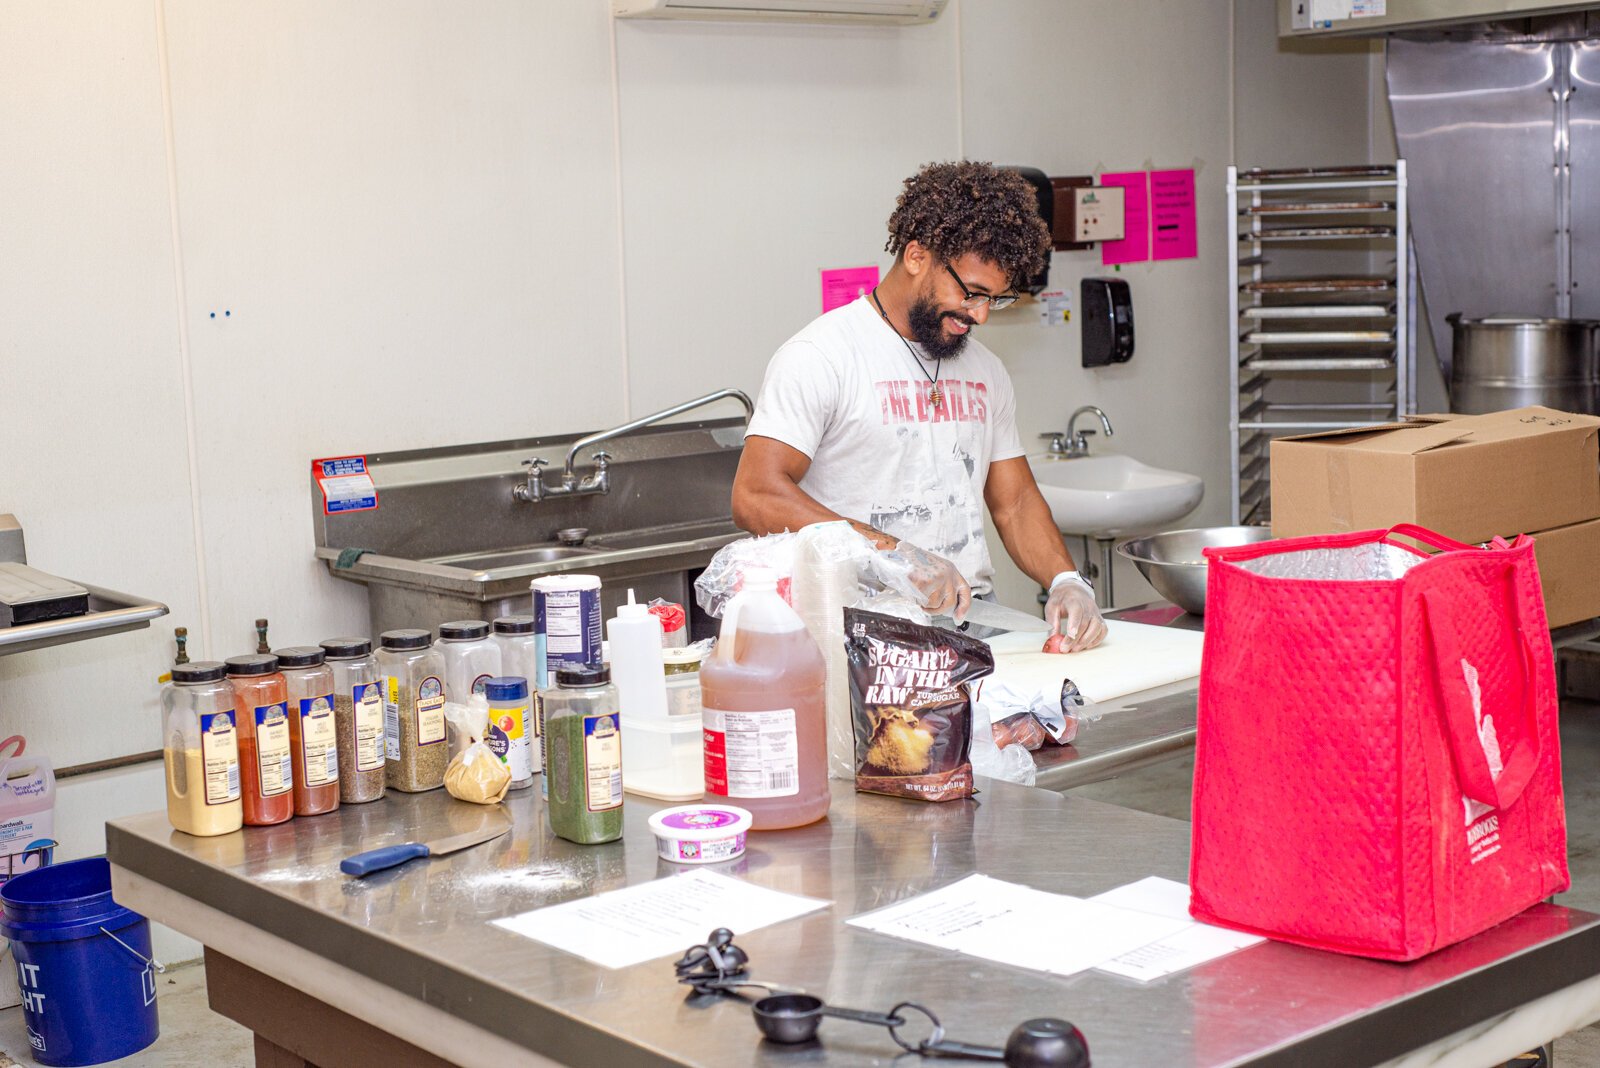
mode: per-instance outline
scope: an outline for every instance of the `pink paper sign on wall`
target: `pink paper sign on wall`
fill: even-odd
[[[821,271],[822,301],[822,311],[827,312],[849,303],[871,291],[878,283],[880,279],[878,266],[864,267]]]
[[[1101,174],[1099,185],[1124,188],[1125,236],[1122,240],[1103,242],[1101,248],[1103,266],[1144,261],[1150,258],[1150,239],[1147,171]]]
[[[1195,189],[1195,173],[1193,169],[1150,171],[1150,190],[1152,229],[1152,260],[1165,260],[1197,257],[1197,235]]]

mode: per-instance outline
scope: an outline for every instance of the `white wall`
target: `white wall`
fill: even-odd
[[[1116,424],[1115,448],[1206,477],[1210,490],[1196,523],[1226,516],[1222,175],[1238,125],[1276,162],[1360,159],[1367,150],[1368,115],[1319,104],[1369,98],[1364,54],[1279,54],[1267,0],[959,0],[935,26],[908,29],[612,23],[601,0],[469,1],[15,0],[0,12],[0,390],[0,507],[23,520],[32,561],[47,570],[167,601],[174,613],[147,631],[0,659],[0,734],[21,730],[63,766],[150,749],[159,743],[156,679],[169,660],[173,625],[190,627],[192,654],[220,657],[249,648],[254,617],[269,616],[276,645],[366,628],[362,593],[313,564],[306,463],[318,456],[599,428],[724,384],[755,390],[772,349],[818,311],[818,269],[886,262],[883,226],[902,178],[924,161],[961,155],[1040,166],[1052,174],[1191,165],[1199,172],[1200,259],[1127,267],[1138,314],[1139,355],[1123,368],[1083,371],[1076,327],[1042,328],[1030,306],[994,316],[983,334],[1017,379],[1023,436],[1061,428],[1073,406],[1100,403]],[[66,856],[99,851],[98,820],[160,805],[159,776],[140,772],[118,784],[73,779],[60,792]],[[1058,254],[1052,280],[1069,288],[1099,270],[1097,254]],[[1027,580],[1008,569],[1001,594],[1026,604]],[[1143,591],[1120,573],[1125,602]]]

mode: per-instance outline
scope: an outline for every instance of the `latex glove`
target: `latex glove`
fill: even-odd
[[[964,619],[972,598],[971,589],[954,565],[949,560],[901,540],[894,549],[884,553],[885,559],[903,568],[909,581],[921,598],[922,607],[932,614],[947,615],[959,623]]]
[[[1107,629],[1091,591],[1085,584],[1072,578],[1059,577],[1051,588],[1045,611],[1045,617],[1053,636],[1046,646],[1047,651],[1071,653],[1095,647],[1103,641],[1107,633]],[[1059,629],[1059,640],[1054,637]]]

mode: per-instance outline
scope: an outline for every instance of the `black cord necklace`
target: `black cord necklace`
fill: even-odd
[[[942,371],[942,361],[935,360],[935,372],[930,374],[908,342],[893,325],[877,296],[875,286],[871,293],[872,298],[884,321],[913,357],[915,363],[932,385],[929,397],[930,403],[936,408],[941,405],[943,395],[937,379]]]

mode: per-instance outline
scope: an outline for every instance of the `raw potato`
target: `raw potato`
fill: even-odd
[[[1043,653],[1060,654],[1065,652],[1068,641],[1066,636],[1058,633],[1052,633],[1046,640],[1042,649]]]

